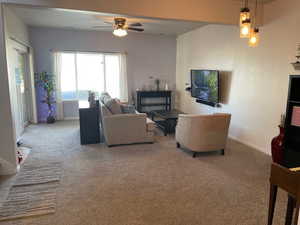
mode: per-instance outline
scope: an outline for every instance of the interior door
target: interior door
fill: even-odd
[[[28,124],[29,118],[27,99],[28,99],[27,95],[28,95],[26,88],[25,75],[26,77],[26,58],[28,54],[26,50],[23,46],[19,46],[12,42],[9,43],[8,54],[9,77],[10,89],[10,96],[12,108],[12,113],[14,121],[14,125],[16,133],[17,140],[19,139],[23,132],[26,125]]]
[[[29,119],[28,116],[28,106],[27,102],[28,96],[27,98],[28,92],[28,88],[26,87],[25,80],[25,61],[26,53],[23,53],[19,51],[15,51],[17,52],[17,64],[15,68],[15,75],[17,79],[16,84],[17,98],[20,111],[19,110],[19,115],[22,128],[23,130],[28,124]]]

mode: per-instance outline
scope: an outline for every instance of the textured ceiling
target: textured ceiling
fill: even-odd
[[[178,35],[189,31],[194,29],[205,25],[207,23],[197,22],[182,21],[172,20],[156,19],[148,18],[141,18],[125,16],[114,14],[110,14],[100,13],[58,9],[36,8],[25,7],[23,6],[11,5],[10,7],[17,15],[23,21],[30,26],[46,27],[59,28],[72,29],[87,30],[112,31],[112,26],[104,22],[112,22],[115,17],[125,17],[129,23],[136,22],[142,23],[146,33],[153,34]]]

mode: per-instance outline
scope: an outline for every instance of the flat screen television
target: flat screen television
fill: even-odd
[[[216,104],[219,103],[219,71],[215,70],[191,70],[191,96],[205,102],[212,103]]]

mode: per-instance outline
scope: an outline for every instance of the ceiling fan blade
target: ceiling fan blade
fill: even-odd
[[[143,28],[139,28],[129,27],[127,29],[129,30],[141,32],[145,30]]]
[[[96,26],[91,27],[97,29],[105,28],[105,29],[109,28],[110,30],[111,26],[100,25],[96,25]]]
[[[142,24],[138,22],[136,23],[132,23],[128,25],[131,26],[133,27],[136,26],[142,26]]]

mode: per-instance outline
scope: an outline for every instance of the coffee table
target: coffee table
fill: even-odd
[[[179,114],[183,114],[184,113],[180,111],[175,109],[173,110],[167,111],[163,110],[159,110],[151,111],[150,114],[152,119],[156,124],[164,133],[165,136],[167,136],[167,134],[174,133],[177,122],[178,116]]]

